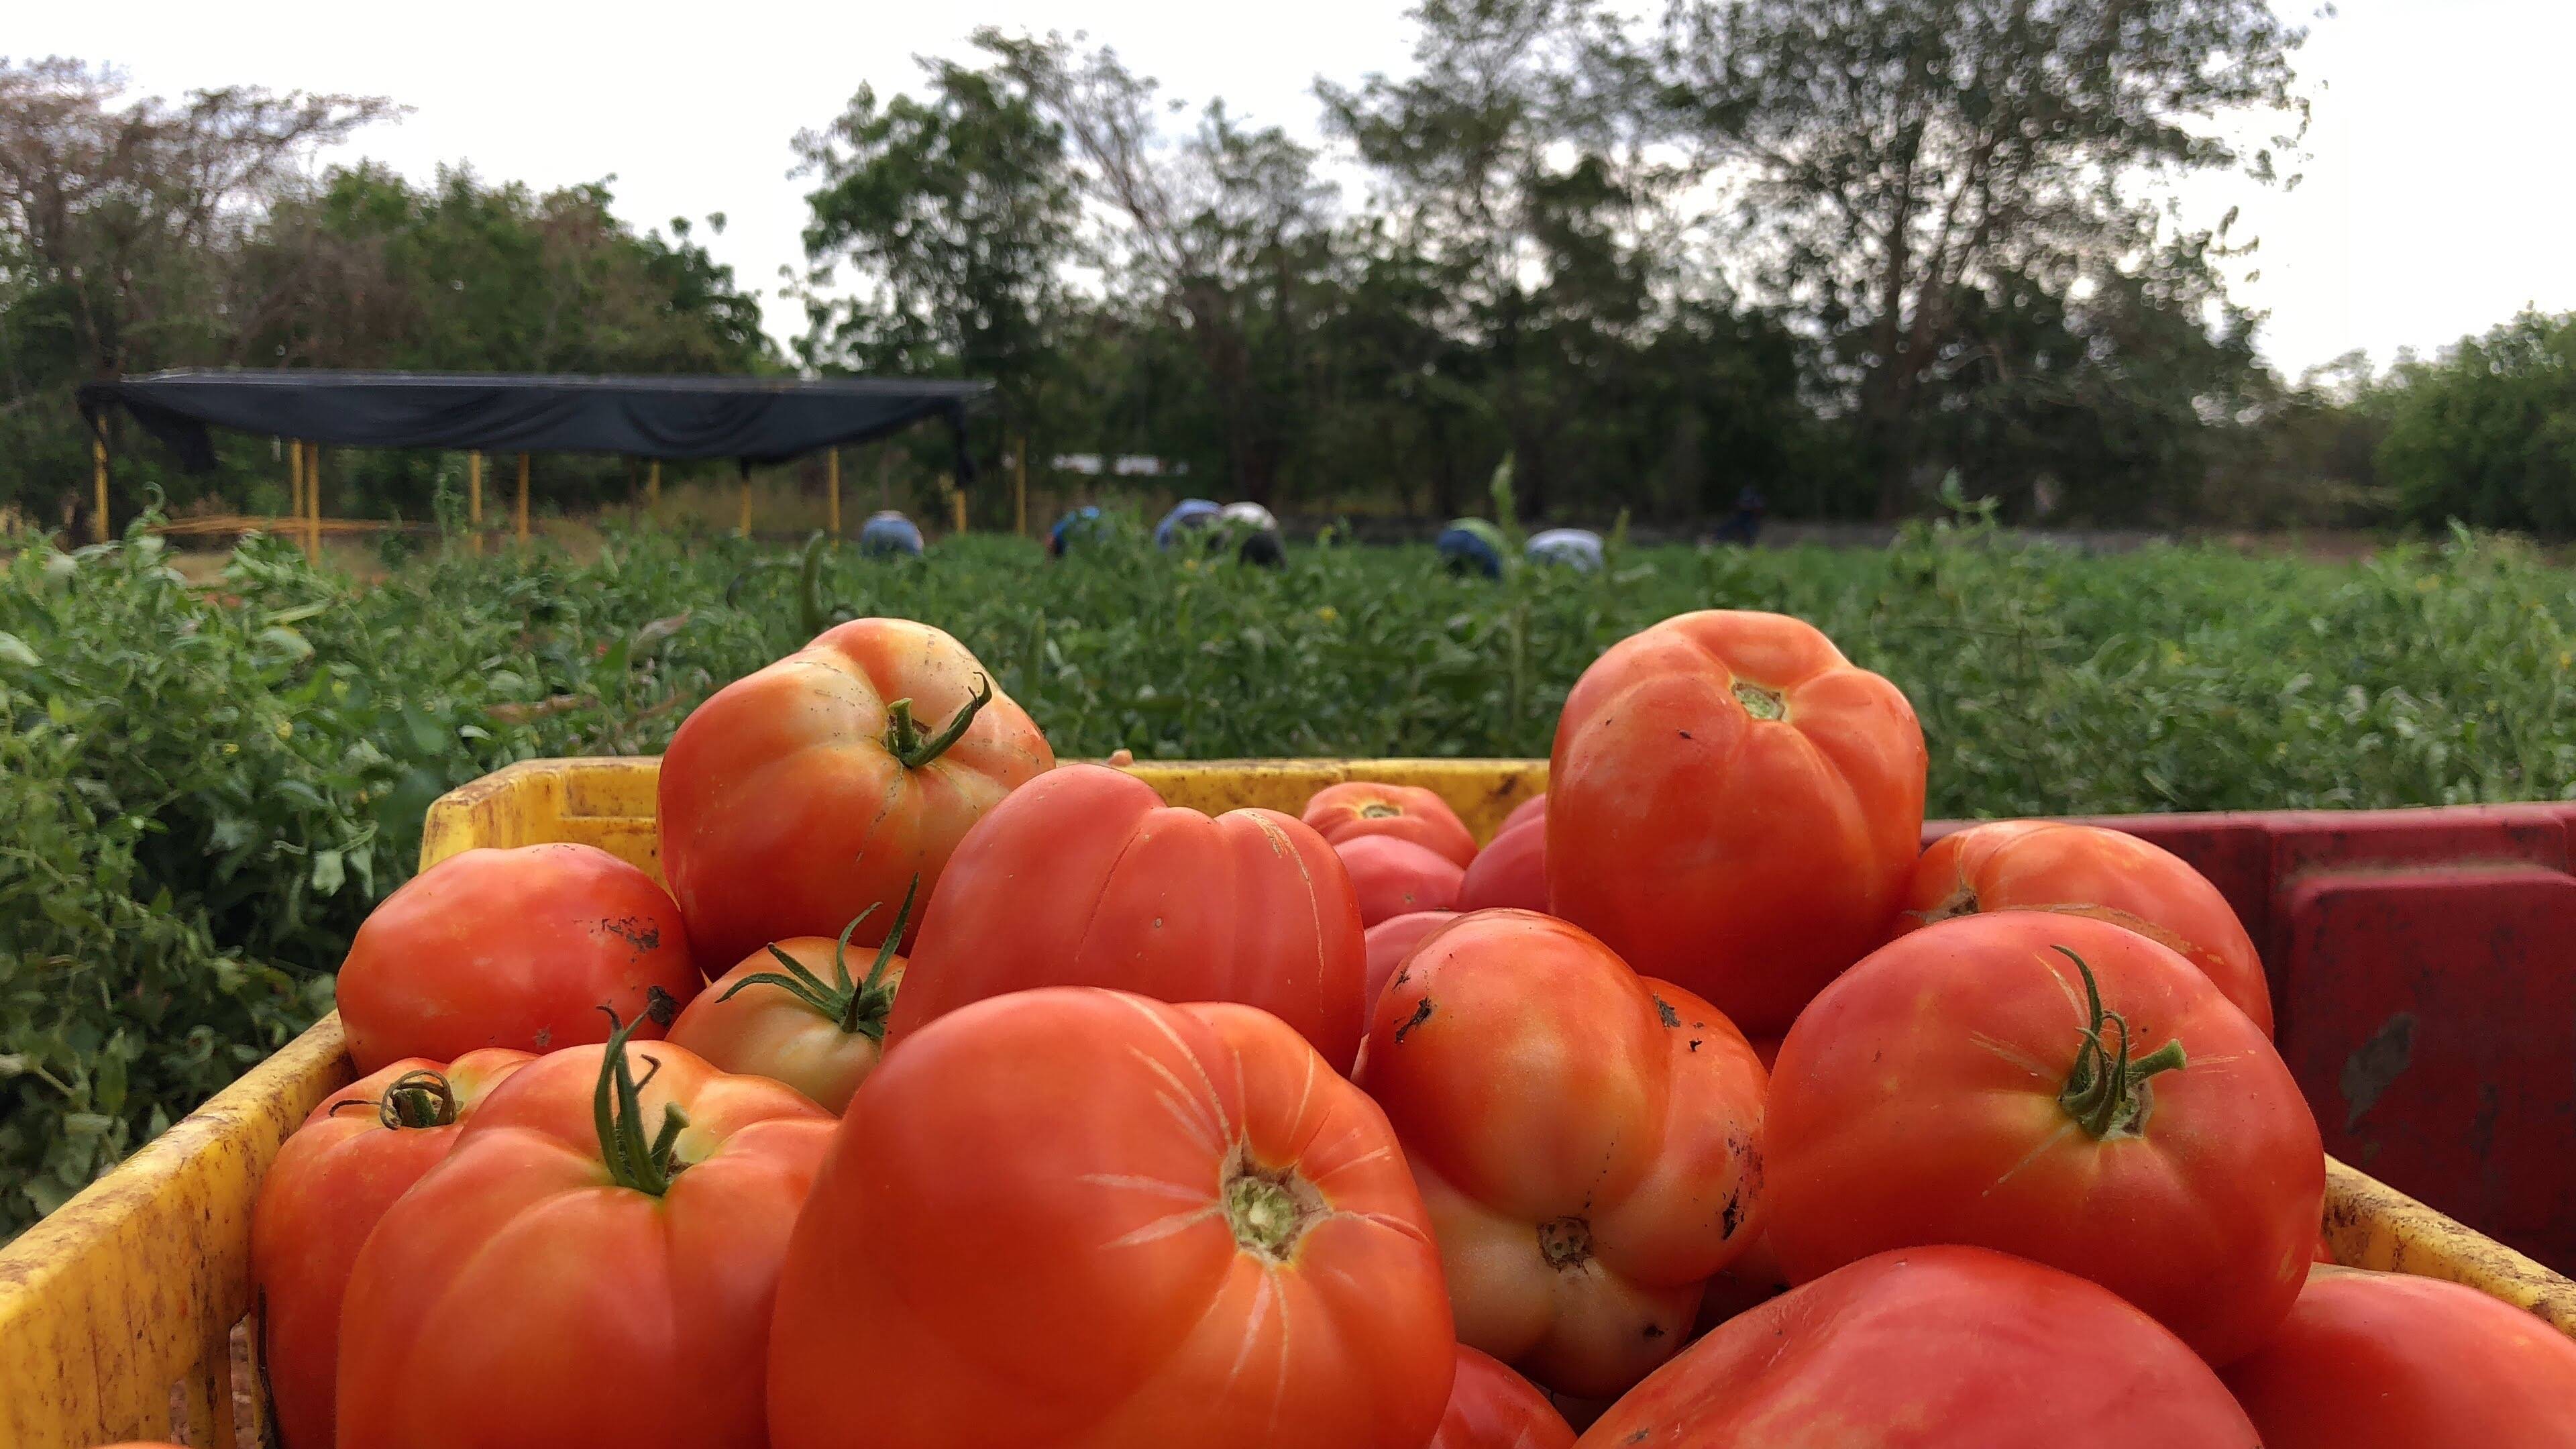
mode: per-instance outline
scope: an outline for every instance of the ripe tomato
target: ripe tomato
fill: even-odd
[[[1333,845],[1348,872],[1364,926],[1373,926],[1401,915],[1421,911],[1447,911],[1456,903],[1464,873],[1458,865],[1428,848],[1386,835],[1364,835]]]
[[[1053,766],[1052,750],[1027,713],[990,683],[989,672],[956,640],[938,629],[904,620],[869,618],[838,625],[795,653],[727,686],[691,713],[674,736],[661,766],[658,790],[662,864],[700,952],[711,962],[736,962],[770,942],[801,936],[831,937],[869,904],[896,898],[914,877],[933,886],[960,839],[1009,791]],[[862,946],[879,945],[882,935],[862,932]]]
[[[1004,992],[1046,985],[1093,985],[1138,992],[1165,1001],[1234,1000],[1272,1012],[1303,1034],[1338,1071],[1348,1071],[1364,1026],[1366,949],[1359,911],[1341,859],[1308,826],[1277,812],[1247,808],[1211,818],[1189,809],[1166,808],[1150,786],[1122,772],[1094,765],[1067,765],[1031,783],[995,809],[958,850],[933,895],[888,1026],[889,1049],[924,1024],[959,1006]]]
[[[1765,1449],[2131,1449],[2257,1449],[2257,1435],[2213,1371],[2155,1321],[2092,1283],[2003,1254],[1973,1247],[1933,1246],[1879,1254],[1854,1263],[1720,1325],[1623,1398],[1581,1438],[1579,1446],[1760,1446]]]
[[[1382,1105],[1404,1146],[1438,1238],[1460,1342],[1493,1354],[1549,1388],[1583,1397],[1624,1391],[1683,1344],[1706,1280],[1731,1262],[1759,1228],[1764,1074],[1729,1021],[1693,995],[1639,976],[1579,927],[1529,912],[1491,911],[1464,917],[1418,945],[1377,1002],[1359,1084]]]
[[[2322,1214],[2324,1164],[2319,1132],[2287,1068],[2259,1030],[2186,961],[2141,935],[2089,918],[2020,911],[1965,917],[1903,936],[1854,967],[1816,999],[1783,1041],[1768,1106],[1769,1241],[1793,1281],[1805,1281],[1881,1250],[1944,1242],[1990,1246],[2093,1279],[2154,1316],[2215,1364],[2246,1352],[2281,1321],[2303,1281]]]
[[[1464,1344],[1457,1346],[1456,1374],[1449,1403],[1426,1449],[1572,1449],[1576,1435],[1542,1392],[1504,1364]]]
[[[1311,797],[1300,818],[1328,842],[1337,845],[1372,836],[1388,837],[1427,848],[1463,869],[1476,854],[1475,840],[1449,805],[1434,792],[1424,788],[1354,781],[1327,786]]]
[[[1849,664],[1822,633],[1794,618],[1754,612],[1704,611],[1680,615],[1615,644],[1583,674],[1568,697],[1555,735],[1546,821],[1550,910],[1592,931],[1636,969],[1702,995],[1750,1035],[1781,1033],[1819,989],[1882,938],[1919,849],[1927,758],[1915,713],[1892,683]]]
[[[1534,819],[1544,821],[1547,797],[1544,791],[1523,801],[1507,814],[1495,833],[1496,838]]]
[[[1508,826],[1494,837],[1465,871],[1458,897],[1459,909],[1468,911],[1507,907],[1546,912],[1549,902],[1546,871],[1547,829],[1543,816]]]
[[[423,872],[387,897],[363,922],[337,977],[337,1001],[352,1062],[364,1074],[411,1056],[444,1062],[488,1046],[537,1052],[606,1040],[610,1028],[602,1008],[645,1022],[654,989],[685,1005],[703,984],[679,913],[668,895],[641,870],[597,848],[571,843],[516,848],[467,850]],[[662,1034],[648,1022],[643,1036]]]
[[[446,1156],[466,1118],[492,1089],[534,1058],[525,1052],[489,1048],[468,1053],[444,1067],[421,1057],[398,1061],[326,1099],[282,1146],[261,1184],[251,1223],[251,1262],[260,1313],[261,1351],[272,1393],[276,1426],[287,1449],[326,1449],[334,1443],[335,1381],[341,1307],[352,1266],[366,1237],[395,1199]]]
[[[854,975],[847,959],[849,940],[876,908],[872,906],[851,921],[838,938],[798,937],[770,944],[712,983],[672,1024],[667,1040],[698,1054],[721,1071],[767,1077],[795,1088],[838,1115],[881,1056],[887,1019],[906,967],[896,950],[915,901],[909,891],[864,975]]]
[[[2323,1266],[2313,1271],[2287,1319],[2259,1349],[2228,1367],[2223,1376],[2271,1449],[2405,1449],[2438,1444],[2493,1449],[2559,1449],[2576,1444],[2576,1343],[2534,1316],[2459,1284],[2399,1274]]]
[[[1367,983],[1363,997],[1372,1007],[1401,962],[1424,937],[1451,921],[1459,919],[1461,913],[1445,910],[1432,910],[1398,915],[1368,928],[1365,937],[1367,956]]]
[[[1788,1291],[1790,1286],[1764,1236],[1757,1234],[1731,1266],[1710,1279],[1700,1304],[1696,1332],[1702,1333]]]
[[[559,1051],[525,1067],[466,1123],[451,1154],[388,1210],[358,1256],[342,1318],[338,1438],[353,1449],[526,1449],[568,1444],[613,1444],[643,1449],[766,1449],[762,1385],[780,1258],[831,1136],[831,1116],[792,1089],[761,1078],[725,1074],[668,1042],[628,1044],[632,1023],[603,1046]]]
[[[1381,1111],[1275,1017],[1231,1003],[1172,1006],[1123,992],[1054,988],[1003,995],[946,1015],[892,1052],[855,1098],[789,1250],[780,1292],[768,1386],[775,1449],[1159,1446],[1163,1449],[1420,1449],[1442,1416],[1455,1364],[1449,1311],[1423,1206]],[[865,1368],[865,1409],[853,1410],[851,1374]]]
[[[2004,910],[2037,910],[2095,917],[2146,935],[2193,962],[2269,1036],[2274,1026],[2263,964],[2232,907],[2210,882],[2178,857],[2143,839],[2100,827],[2049,821],[1996,821],[1948,834],[1925,851],[1914,870],[1893,929],[1896,935],[1961,915]]]

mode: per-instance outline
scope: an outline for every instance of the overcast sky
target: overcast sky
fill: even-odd
[[[799,260],[804,184],[787,178],[792,134],[830,119],[862,81],[885,93],[914,83],[916,53],[962,54],[972,25],[1083,30],[1192,101],[1219,93],[1237,113],[1314,138],[1319,128],[1312,80],[1406,68],[1411,36],[1398,3],[1321,0],[1230,7],[1169,0],[983,0],[972,6],[912,3],[573,6],[541,0],[363,7],[299,0],[128,0],[116,5],[14,5],[0,41],[19,57],[62,54],[124,66],[139,89],[168,93],[221,84],[382,94],[415,108],[401,123],[367,132],[352,150],[424,178],[442,161],[469,160],[483,176],[553,186],[614,175],[619,211],[641,225],[723,211],[730,225],[713,250],[774,303],[779,265]],[[2359,347],[2384,366],[2402,346],[2428,351],[2503,320],[2523,304],[2576,310],[2576,0],[2343,0],[2339,16],[2319,21],[2299,64],[2316,102],[2304,185],[2284,194],[2228,183],[2196,185],[2188,201],[2211,219],[2233,201],[2263,245],[2238,298],[2267,311],[2265,354],[2290,374]],[[2306,16],[2315,0],[2276,0],[2286,14]],[[776,308],[773,331],[799,321]]]

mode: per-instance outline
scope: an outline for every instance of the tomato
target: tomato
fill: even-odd
[[[1790,1285],[1763,1235],[1757,1234],[1730,1267],[1710,1279],[1700,1304],[1696,1331],[1702,1333],[1789,1290]]]
[[[1581,1438],[1580,1446],[1759,1446],[1763,1449],[2179,1449],[2256,1449],[2258,1437],[2212,1370],[2155,1321],[2091,1282],[1999,1253],[1964,1246],[1928,1246],[1863,1258],[1721,1325],[1628,1394]]]
[[[534,1057],[522,1052],[485,1048],[444,1066],[420,1057],[398,1061],[327,1098],[283,1144],[261,1183],[251,1221],[251,1264],[260,1313],[261,1352],[273,1399],[275,1424],[286,1449],[327,1449],[334,1441],[334,1393],[341,1305],[358,1250],[387,1208],[451,1149],[460,1127],[488,1093]]]
[[[1532,820],[1543,820],[1545,816],[1547,796],[1544,791],[1523,801],[1507,814],[1495,833],[1497,837]]]
[[[764,1449],[763,1378],[780,1258],[831,1137],[832,1117],[784,1084],[718,1072],[693,1053],[663,1042],[629,1044],[632,1023],[607,1044],[557,1052],[525,1067],[466,1122],[450,1155],[391,1206],[358,1255],[342,1318],[338,1438],[353,1449],[534,1449],[569,1444],[616,1444],[625,1449]]]
[[[2147,935],[2191,961],[2270,1036],[2274,1018],[2261,959],[2235,912],[2213,884],[2177,856],[2135,836],[2099,827],[2051,821],[2000,821],[1976,825],[1945,836],[1924,852],[1914,870],[1893,929],[1898,934],[1961,915],[2004,910],[2037,910],[2095,917]]]
[[[2337,1254],[2330,1238],[2321,1230],[2317,1237],[2311,1257],[2312,1262],[2322,1264],[2334,1264],[2338,1262]]]
[[[1372,1007],[1399,964],[1427,935],[1461,915],[1445,909],[1409,913],[1392,917],[1368,928],[1365,937],[1367,956],[1367,980],[1364,997]]]
[[[1547,828],[1543,817],[1508,826],[1485,847],[1465,871],[1457,901],[1461,910],[1511,908],[1545,911],[1549,903],[1546,869]]]
[[[1373,926],[1397,916],[1420,911],[1446,911],[1456,904],[1464,872],[1447,858],[1427,848],[1385,835],[1363,835],[1333,846],[1347,870],[1364,926]]]
[[[835,626],[799,651],[725,687],[691,713],[672,738],[659,772],[658,803],[662,864],[698,948],[710,962],[736,962],[774,941],[807,936],[833,937],[869,904],[897,898],[915,877],[930,887],[965,833],[1010,791],[1053,766],[1053,753],[1037,727],[962,644],[938,629],[905,620],[867,618]],[[881,930],[857,937],[863,947],[881,944]]]
[[[1372,836],[1391,838],[1424,847],[1463,869],[1477,853],[1474,839],[1451,807],[1434,792],[1423,788],[1355,781],[1326,786],[1310,799],[1300,818],[1328,842],[1337,845]]]
[[[1576,1435],[1544,1394],[1513,1370],[1489,1356],[1462,1344],[1457,1347],[1456,1373],[1449,1403],[1426,1449],[1572,1449]]]
[[[1158,1446],[1162,1449],[1420,1449],[1442,1416],[1454,1370],[1454,1338],[1429,1223],[1383,1113],[1276,1017],[1232,1003],[1173,1006],[1124,992],[1055,988],[997,996],[946,1015],[892,1050],[854,1099],[786,1257],[769,1372],[775,1449]]]
[[[876,909],[873,905],[851,921],[838,938],[798,937],[770,944],[716,980],[672,1022],[668,1040],[698,1054],[721,1071],[762,1076],[788,1084],[835,1114],[845,1111],[850,1097],[881,1056],[887,1018],[906,966],[896,950],[915,900],[909,891],[865,973],[854,976],[847,958],[849,939]]]
[[[1235,810],[1216,817],[1165,806],[1151,787],[1122,772],[1095,765],[1067,765],[1029,784],[995,809],[960,847],[933,895],[888,1026],[889,1049],[924,1024],[962,1005],[1008,991],[1047,985],[1100,985],[1176,1002],[1231,1000],[1268,1010],[1299,1031],[1339,1071],[1348,1071],[1364,1027],[1366,952],[1362,923],[1347,873],[1330,845],[1294,818],[1264,809]]]
[[[2561,1449],[2576,1444],[2576,1343],[2541,1319],[2459,1284],[2399,1274],[2327,1267],[2314,1270],[2286,1321],[2259,1349],[2227,1368],[2223,1376],[2271,1449],[2404,1449],[2436,1444],[2492,1449]]]
[[[1919,849],[1928,755],[1913,710],[1892,683],[1849,664],[1822,633],[1794,618],[1754,612],[1702,611],[1671,618],[1612,646],[1581,677],[1567,698],[1555,736],[1546,820],[1549,909],[1593,932],[1637,970],[1702,995],[1750,1035],[1780,1034],[1824,984],[1882,939]]]
[[[1793,1281],[1804,1281],[1881,1250],[1944,1242],[1992,1247],[2094,1279],[2154,1316],[2215,1364],[2246,1352],[2282,1320],[2303,1281],[2322,1214],[2325,1169],[2319,1132],[2286,1066],[2257,1027],[2188,962],[2142,935],[2090,918],[2015,911],[1960,918],[1901,937],[1854,967],[1818,997],[1785,1038],[1772,1080],[1767,1135],[1770,1243]]]
[[[610,1029],[606,1010],[647,1023],[643,1036],[662,1034],[647,1018],[654,990],[684,1005],[703,984],[681,917],[669,896],[642,871],[594,846],[547,843],[514,849],[469,849],[427,869],[382,901],[361,925],[337,978],[337,1002],[351,1060],[362,1074],[411,1056],[443,1062],[488,1046],[536,1052],[606,1040]]]
[[[1730,1263],[1759,1228],[1764,1074],[1734,1026],[1702,1000],[1664,983],[1643,979],[1579,927],[1526,911],[1490,911],[1462,918],[1418,945],[1377,1002],[1359,1084],[1387,1111],[1421,1188],[1439,1242],[1460,1341],[1494,1355],[1547,1387],[1583,1397],[1623,1391],[1679,1348],[1690,1330],[1705,1281]]]

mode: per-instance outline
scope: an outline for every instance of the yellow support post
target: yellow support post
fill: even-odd
[[[469,523],[472,551],[479,556],[484,551],[483,524],[483,455],[479,450],[469,452]]]
[[[318,562],[321,542],[320,467],[319,443],[308,443],[306,470],[307,480],[307,551],[309,559]]]
[[[839,449],[827,449],[827,477],[828,495],[827,512],[829,536],[837,540],[841,534],[841,475]]]
[[[107,454],[103,433],[94,429],[93,436],[94,483],[94,511],[93,530],[95,542],[104,543],[109,541],[111,534],[109,510]]]
[[[1015,534],[1025,538],[1028,533],[1026,457],[1026,440],[1024,436],[1015,441],[1014,469]]]
[[[517,540],[524,547],[530,538],[530,454],[521,451],[517,456],[517,486],[515,522]]]
[[[288,444],[288,458],[290,473],[290,518],[300,520],[304,511],[303,450],[301,440],[290,440]]]
[[[752,492],[750,479],[747,474],[741,479],[739,495],[739,509],[738,536],[749,540],[752,532]]]
[[[963,536],[968,530],[966,499],[961,489],[955,487],[949,476],[943,473],[939,479],[941,488],[946,494],[950,502],[955,534]]]

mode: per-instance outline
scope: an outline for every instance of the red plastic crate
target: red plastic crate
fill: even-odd
[[[2315,1110],[2329,1153],[2562,1271],[2576,1267],[2576,876],[2569,873],[2576,804],[2372,811],[2108,817],[2093,820],[2168,848],[2210,877],[2236,908],[2264,958],[2276,1009],[2279,1046]],[[1957,821],[1928,825],[1927,840],[1960,827]]]

